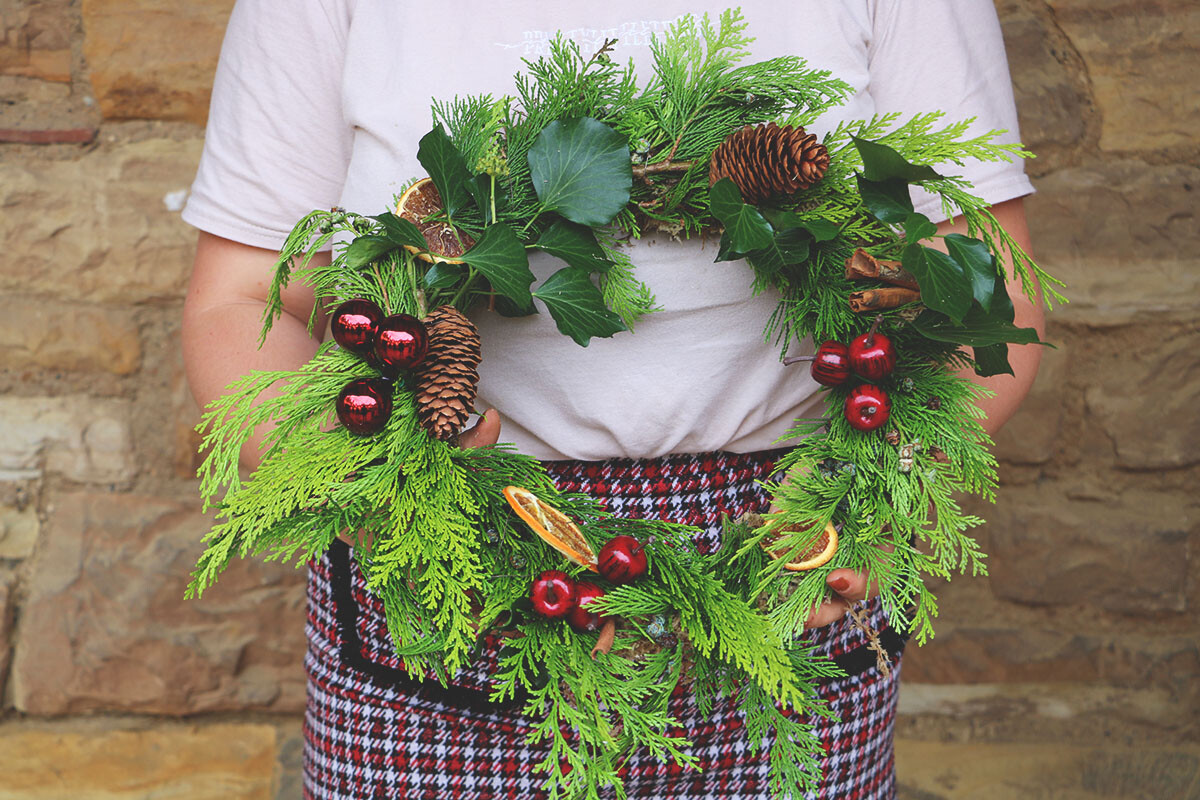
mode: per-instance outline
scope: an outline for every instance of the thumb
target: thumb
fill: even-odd
[[[501,426],[500,414],[493,408],[488,408],[475,424],[459,436],[459,445],[463,448],[472,448],[496,444],[499,438]]]

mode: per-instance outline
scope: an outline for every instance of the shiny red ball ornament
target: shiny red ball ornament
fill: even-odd
[[[336,412],[339,419],[346,428],[356,435],[372,435],[383,429],[390,418],[393,406],[392,389],[387,383],[377,378],[365,378],[352,381],[344,387],[336,402]]]
[[[619,535],[608,541],[602,548],[598,556],[597,569],[605,579],[617,585],[630,583],[644,576],[648,569],[648,563],[643,544],[633,537],[626,535]]]
[[[331,329],[334,340],[343,348],[364,355],[373,349],[379,325],[385,316],[379,306],[369,300],[356,299],[347,301],[338,306],[331,319]]]
[[[577,582],[577,605],[568,613],[567,622],[576,630],[582,632],[599,630],[607,620],[607,617],[586,608],[592,600],[606,596],[605,592],[598,586],[589,582]]]
[[[847,346],[839,342],[831,340],[821,344],[812,360],[810,374],[815,381],[823,385],[830,386],[840,385],[846,382],[850,376],[849,352]]]
[[[421,363],[428,351],[428,335],[426,327],[420,320],[404,313],[385,317],[380,323],[375,341],[374,353],[380,363],[385,367],[393,370],[410,369]]]
[[[882,388],[869,384],[865,384],[852,389],[846,399],[844,409],[844,415],[851,426],[860,431],[872,431],[884,425],[889,420],[891,404],[889,395]]]
[[[561,619],[567,616],[577,605],[577,583],[565,573],[557,570],[543,571],[533,582],[530,589],[530,598],[534,611],[544,617],[551,619]]]
[[[896,353],[894,347],[888,338],[877,332],[882,317],[877,317],[869,332],[854,339],[848,347],[849,365],[853,372],[867,380],[878,381],[890,374],[894,370],[896,363]]]

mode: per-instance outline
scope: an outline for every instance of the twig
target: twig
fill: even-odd
[[[867,636],[867,647],[876,652],[877,658],[876,667],[884,678],[890,677],[891,672],[890,657],[880,640],[878,632],[874,630],[867,620],[867,614],[865,606],[857,603],[849,612],[853,624]]]
[[[649,175],[674,172],[685,172],[691,169],[696,165],[696,161],[673,161],[669,160],[657,162],[653,164],[643,165],[634,165],[632,168],[632,173],[635,178],[642,179]]]

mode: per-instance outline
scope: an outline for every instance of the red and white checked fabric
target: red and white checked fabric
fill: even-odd
[[[486,647],[477,662],[457,675],[449,689],[407,680],[391,650],[381,604],[369,595],[348,548],[338,542],[323,558],[310,564],[308,590],[308,700],[305,718],[304,790],[312,800],[362,800],[366,798],[488,800],[540,798],[543,778],[531,769],[545,754],[525,741],[535,720],[485,701],[496,648]],[[585,492],[603,501],[610,512],[625,517],[660,518],[705,528],[699,542],[702,549],[717,547],[720,516],[765,510],[767,498],[756,482],[769,476],[780,451],[746,454],[710,453],[600,462],[547,462],[548,471],[562,491]],[[837,718],[817,722],[827,755],[819,797],[828,800],[884,800],[895,796],[892,738],[899,676],[898,654],[890,677],[879,674],[862,632],[845,620],[807,634],[820,651],[841,659],[854,674],[819,687]],[[712,714],[703,717],[683,689],[672,700],[672,711],[693,743],[703,771],[684,770],[639,752],[629,761],[625,773],[628,797],[746,800],[769,797],[767,747],[752,751],[735,701],[719,701]],[[869,606],[871,625],[903,646],[888,627],[878,600]]]

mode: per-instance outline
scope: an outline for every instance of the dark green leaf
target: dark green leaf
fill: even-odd
[[[398,245],[387,237],[375,235],[366,235],[355,238],[348,246],[345,252],[345,263],[352,268],[364,266],[378,259],[387,253],[398,248]]]
[[[410,220],[400,217],[390,212],[371,217],[382,223],[385,229],[384,236],[396,244],[411,246],[423,250],[427,249],[427,243],[422,233]]]
[[[859,175],[857,181],[862,202],[869,212],[882,222],[890,224],[903,223],[914,210],[907,183],[899,178],[886,181],[871,181]]]
[[[960,324],[956,324],[942,314],[927,310],[913,321],[914,328],[928,339],[976,347],[984,347],[1005,342],[1018,344],[1041,343],[1034,328],[1017,328],[1011,323],[989,316],[976,304]]]
[[[728,178],[721,178],[710,189],[710,206],[713,216],[721,222],[725,229],[722,248],[735,259],[748,253],[771,246],[773,236],[773,228],[756,208],[744,203],[739,188]],[[719,254],[717,260],[731,260],[721,258]]]
[[[632,178],[629,150],[624,138],[610,127],[594,119],[584,118],[552,122],[539,133],[527,156],[535,191],[544,206],[579,224],[595,227],[608,224],[629,202]]]
[[[532,315],[538,313],[536,306],[532,302],[527,306],[522,308],[508,298],[503,296],[496,296],[494,305],[497,313],[504,317],[517,318]]]
[[[591,228],[562,220],[554,223],[541,235],[536,243],[536,247],[567,262],[571,266],[589,272],[607,272],[613,265],[598,242]]]
[[[428,269],[423,277],[423,283],[426,289],[441,289],[453,286],[464,277],[466,271],[463,265],[444,262],[438,262]]]
[[[873,182],[888,181],[895,179],[908,183],[939,179],[943,177],[929,166],[912,164],[899,153],[889,146],[856,137],[851,137],[862,158],[865,178]]]
[[[545,303],[560,332],[571,337],[578,344],[586,347],[591,337],[608,337],[626,329],[620,318],[606,307],[603,297],[586,272],[567,266],[552,275],[532,294]]]
[[[800,228],[806,230],[816,242],[829,241],[837,237],[841,231],[840,226],[835,223],[821,219],[803,219],[794,213],[765,208],[760,211],[776,231],[781,233]]]
[[[527,251],[507,224],[496,224],[486,228],[478,242],[462,256],[463,260],[486,277],[496,292],[510,298],[521,308],[528,308],[532,301],[529,287],[534,282],[534,276],[529,267]]]
[[[439,192],[446,214],[451,216],[466,205],[471,196],[470,184],[472,177],[463,157],[440,124],[420,139],[417,155],[418,160],[428,173]]]
[[[985,243],[977,239],[952,232],[944,237],[950,256],[962,266],[971,283],[974,298],[984,310],[990,311],[998,270],[997,262]]]
[[[961,322],[972,303],[971,285],[959,264],[942,252],[915,243],[905,246],[902,256],[902,266],[916,277],[920,288],[922,302],[929,308],[944,313],[956,322]]]
[[[905,234],[906,240],[911,243],[915,243],[934,235],[937,231],[937,226],[928,219],[925,215],[914,212],[907,217],[904,222]]]
[[[979,376],[986,377],[1001,374],[1014,375],[1011,365],[1008,360],[1008,343],[998,343],[993,345],[973,347],[975,365],[974,370]]]
[[[805,262],[809,257],[811,241],[809,233],[804,228],[796,228],[784,233],[777,233],[773,238],[771,245],[766,248],[752,252],[747,257],[760,274],[771,275],[789,266]]]
[[[1011,323],[1015,320],[1015,310],[1008,292],[1004,274],[1001,270],[997,268],[994,282],[992,300],[990,311],[992,317]]]
[[[474,175],[467,185],[483,220],[485,226],[496,220],[491,214],[492,177],[487,174]]]

